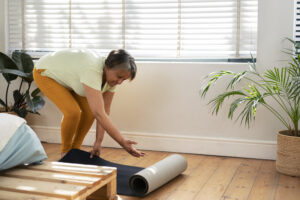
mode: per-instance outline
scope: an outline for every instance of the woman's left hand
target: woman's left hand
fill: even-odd
[[[137,143],[137,142],[130,140],[125,140],[123,144],[121,146],[130,154],[135,157],[142,157],[146,154],[144,152],[136,150],[132,145],[136,145]]]

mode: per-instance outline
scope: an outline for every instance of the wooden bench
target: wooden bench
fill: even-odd
[[[116,190],[116,168],[110,167],[104,167],[92,165],[75,164],[59,162],[46,162],[41,165],[36,165],[24,166],[15,168],[0,172],[0,199],[18,200],[21,199],[35,199],[33,200],[42,199],[68,199],[72,200],[91,199],[98,199],[113,200],[117,199]]]

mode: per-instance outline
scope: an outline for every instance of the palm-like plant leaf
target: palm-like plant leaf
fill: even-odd
[[[242,120],[240,121],[241,125],[244,121],[245,126],[250,127],[250,123],[253,119],[254,121],[255,116],[253,114],[253,107],[256,111],[257,104],[255,100],[250,101],[250,99],[246,104],[244,108],[237,118],[238,121],[238,119]]]
[[[284,38],[293,44],[294,49],[293,50],[289,50],[293,52],[293,55],[296,55],[296,57],[299,52],[300,47],[300,43],[289,38]]]
[[[208,103],[211,104],[213,109],[212,113],[218,114],[219,111],[226,99],[230,97],[240,96],[232,102],[229,110],[228,117],[232,119],[235,112],[239,105],[245,103],[244,108],[241,112],[237,118],[238,119],[236,120],[241,119],[241,123],[243,122],[249,127],[250,123],[255,117],[257,107],[259,103],[265,103],[263,96],[256,87],[252,85],[248,85],[248,88],[244,88],[245,92],[241,91],[241,90],[225,92],[212,99],[212,100]]]
[[[202,85],[204,85],[200,91],[201,95],[201,97],[205,97],[205,96],[207,93],[210,87],[214,84],[220,79],[224,76],[229,75],[234,75],[236,74],[230,71],[227,71],[223,70],[219,72],[216,72],[212,73],[206,77],[205,76],[205,80],[209,80],[204,84]]]
[[[253,55],[251,53],[251,58],[252,62],[250,63],[249,64],[249,68],[251,72],[256,73],[257,73],[256,65],[255,62],[256,64],[254,57],[253,59]]]
[[[285,97],[288,99],[294,98],[293,88],[293,84],[292,84],[290,75],[287,68],[285,67],[284,67],[280,69],[276,68],[273,69],[275,70],[267,70],[267,72],[263,75],[268,79],[265,79],[265,81],[270,87],[268,88],[272,88],[274,93],[281,96]]]
[[[229,118],[232,119],[234,114],[234,113],[238,107],[239,105],[248,100],[247,98],[243,97],[242,98],[238,98],[231,103],[228,115]]]
[[[300,76],[298,77],[294,77],[292,81],[293,89],[292,87],[291,93],[293,93],[295,98],[297,102],[299,102],[300,96]]]
[[[229,97],[238,95],[245,96],[245,94],[243,92],[238,90],[239,91],[233,91],[225,92],[212,99],[209,103],[210,104],[211,104],[213,109],[212,113],[218,114],[219,110],[227,97],[228,99]]]
[[[204,97],[213,84],[214,84],[222,77],[226,75],[231,75],[232,77],[227,85],[226,91],[213,98],[209,103],[213,108],[213,113],[218,114],[219,110],[227,98],[239,96],[232,101],[227,117],[232,119],[234,114],[239,106],[243,107],[237,118],[237,119],[249,127],[251,121],[255,119],[256,112],[258,105],[261,105],[268,109],[274,116],[278,118],[289,131],[290,134],[300,136],[298,125],[300,117],[300,53],[299,55],[300,44],[290,39],[287,39],[294,44],[294,51],[289,51],[289,55],[293,52],[290,63],[285,67],[279,68],[275,68],[268,70],[262,75],[257,72],[255,62],[252,56],[252,63],[249,64],[249,70],[239,73],[227,71],[214,72],[205,78],[209,80],[203,87],[201,96]],[[246,80],[249,86],[241,91],[233,90],[236,84],[240,83],[242,79]],[[267,97],[273,99],[272,103],[266,102]],[[270,105],[274,103],[278,104],[276,106]]]
[[[244,71],[240,73],[232,73],[233,77],[230,81],[227,87],[228,90],[229,88],[233,89],[236,84],[242,80],[245,76],[246,74],[247,76],[247,71]]]
[[[292,88],[291,92],[298,103],[299,103],[300,97],[300,65],[299,61],[300,59],[300,55],[299,53],[297,59],[293,58],[293,62],[291,62],[289,67],[287,68],[288,72],[292,77],[291,83],[293,87]]]
[[[245,88],[245,91],[248,93],[246,97],[244,97],[242,102],[246,103],[244,108],[241,112],[237,118],[238,119],[236,120],[241,119],[241,124],[243,123],[249,127],[252,120],[256,119],[255,118],[257,107],[259,104],[260,103],[265,103],[264,97],[257,88],[253,85],[248,85],[248,88]]]

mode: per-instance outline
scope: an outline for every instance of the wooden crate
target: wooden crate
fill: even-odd
[[[0,199],[18,200],[21,199],[35,199],[33,200],[42,199],[73,199],[77,200],[86,199],[105,199],[110,200],[117,199],[116,192],[116,168],[110,167],[103,167],[92,165],[87,165],[57,162],[45,162],[44,164],[40,165],[23,166],[0,172]]]

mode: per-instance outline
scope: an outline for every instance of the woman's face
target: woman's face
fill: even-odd
[[[128,69],[124,66],[123,65],[125,64],[121,64],[112,69],[108,69],[106,66],[105,69],[106,82],[112,87],[118,84],[120,84],[125,80],[129,79],[131,75],[131,72],[127,70]]]

